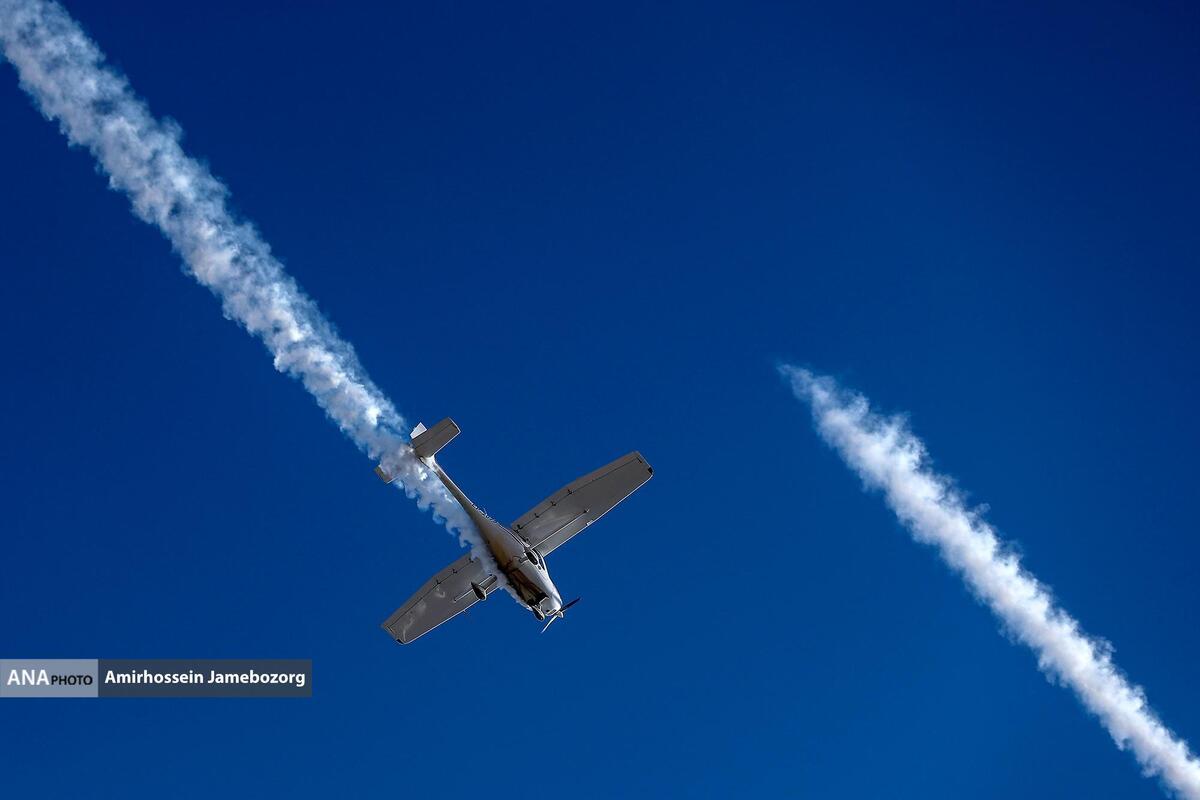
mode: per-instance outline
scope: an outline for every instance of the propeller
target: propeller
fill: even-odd
[[[563,606],[551,616],[543,628],[542,633],[545,633],[553,622],[558,619],[563,618],[566,610],[578,602],[581,598],[577,597]]]

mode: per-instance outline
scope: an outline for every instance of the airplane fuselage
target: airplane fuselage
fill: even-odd
[[[456,498],[474,522],[497,565],[507,578],[510,586],[540,621],[558,612],[563,608],[561,595],[549,575],[545,562],[526,541],[510,528],[497,522],[481,511],[432,459],[422,460],[434,471],[450,493]]]

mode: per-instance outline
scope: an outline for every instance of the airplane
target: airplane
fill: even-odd
[[[565,604],[547,569],[546,556],[594,522],[648,481],[654,472],[639,452],[632,452],[564,486],[508,526],[498,523],[474,504],[435,461],[434,456],[462,431],[449,417],[428,429],[421,423],[412,432],[411,446],[417,458],[434,472],[453,497],[457,499],[477,527],[492,558],[492,565],[468,553],[437,573],[381,625],[398,642],[406,645],[481,601],[502,586],[501,574],[515,595],[539,621],[547,620],[543,632],[580,598]],[[396,478],[381,463],[374,471],[387,484]]]

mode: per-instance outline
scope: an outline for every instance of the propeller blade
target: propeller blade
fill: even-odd
[[[545,633],[553,622],[558,619],[563,618],[566,610],[578,602],[582,598],[578,597],[563,606],[551,615],[541,633]]]

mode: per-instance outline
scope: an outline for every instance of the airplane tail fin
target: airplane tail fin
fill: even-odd
[[[425,424],[418,424],[411,433],[411,445],[416,456],[421,459],[429,458],[434,455],[460,433],[460,429],[449,417],[436,424],[432,429],[426,429]],[[395,480],[396,476],[388,472],[381,463],[375,469],[376,475],[383,481],[389,484]]]
[[[422,459],[432,457],[461,432],[456,423],[451,418],[446,418],[428,430],[420,423],[412,432],[412,440],[411,444],[417,457]]]

